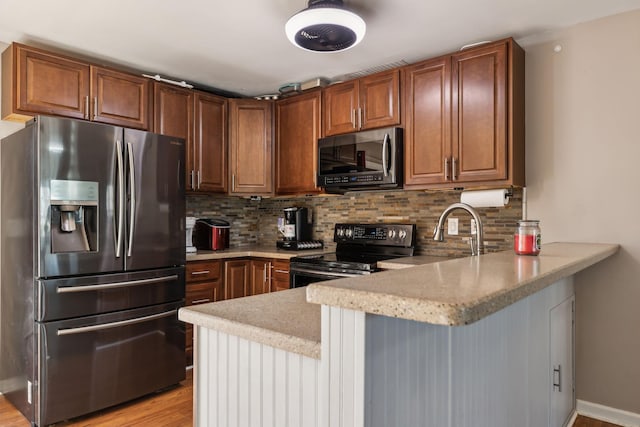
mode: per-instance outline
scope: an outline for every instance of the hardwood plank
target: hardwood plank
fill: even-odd
[[[100,427],[150,425],[157,427],[191,427],[193,423],[192,403],[193,385],[192,370],[188,370],[186,379],[174,388],[144,397],[88,415],[55,424],[56,427]],[[2,396],[0,396],[0,425],[4,427],[30,427],[30,423]]]
[[[622,427],[618,425],[594,419],[579,415],[573,425],[573,427]]]

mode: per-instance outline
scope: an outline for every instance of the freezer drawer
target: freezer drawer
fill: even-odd
[[[36,410],[36,423],[41,426],[78,416],[133,399],[182,381],[185,377],[185,326],[177,318],[177,311],[181,304],[173,303],[91,317],[36,324],[38,339],[38,353],[39,363],[37,384],[43,385],[37,393]]]
[[[39,293],[38,306],[35,316],[37,321],[47,321],[99,314],[183,300],[185,296],[184,267],[178,267],[140,272],[87,276],[59,279],[38,280],[36,285]]]

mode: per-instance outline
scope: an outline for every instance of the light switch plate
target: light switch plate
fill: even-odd
[[[448,235],[458,235],[458,218],[449,218],[447,221],[447,231]]]

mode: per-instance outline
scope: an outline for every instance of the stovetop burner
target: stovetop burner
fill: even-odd
[[[336,224],[334,230],[334,240],[337,244],[335,253],[299,256],[291,259],[291,265],[304,265],[307,269],[312,268],[324,270],[328,269],[347,270],[369,272],[377,271],[377,261],[406,256],[412,256],[414,251],[416,230],[414,224]]]

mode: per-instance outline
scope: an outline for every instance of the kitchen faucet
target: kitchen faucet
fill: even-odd
[[[447,207],[442,213],[439,218],[438,223],[434,231],[434,241],[444,241],[444,224],[446,219],[451,212],[457,209],[461,209],[466,211],[474,218],[476,225],[476,230],[475,243],[473,234],[471,238],[471,248],[472,256],[480,255],[483,251],[483,226],[479,213],[471,206],[464,203],[454,203]]]

